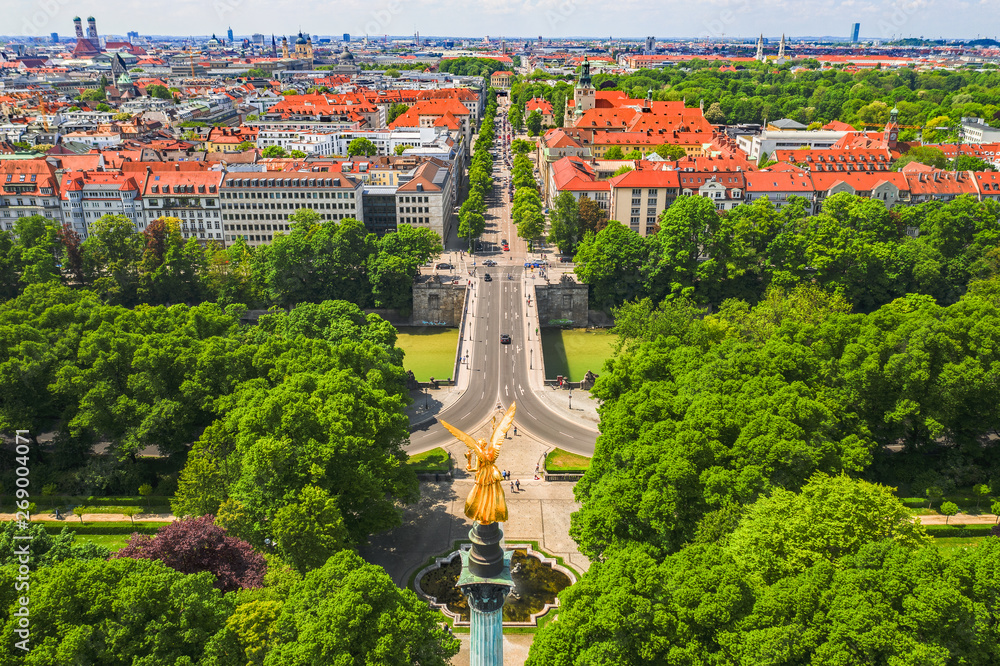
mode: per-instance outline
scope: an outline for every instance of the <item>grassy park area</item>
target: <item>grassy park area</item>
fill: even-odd
[[[441,473],[448,472],[451,468],[451,460],[448,452],[440,446],[425,452],[411,456],[407,463],[417,472]]]
[[[592,459],[557,448],[546,455],[545,464],[545,468],[548,472],[583,471],[588,470]]]
[[[412,370],[417,380],[425,382],[431,377],[445,380],[452,376],[459,337],[458,328],[428,327],[400,327],[396,345],[405,351],[403,365],[405,369]]]
[[[93,534],[91,535],[77,535],[76,540],[82,542],[91,542],[108,548],[113,552],[119,550],[126,545],[131,535],[111,535]]]
[[[568,376],[570,381],[581,381],[588,370],[601,375],[605,360],[612,356],[616,336],[604,329],[589,330],[585,329],[574,329],[564,330],[556,328],[545,328],[541,330],[546,379],[553,379],[558,375]]]
[[[934,539],[933,543],[944,555],[951,555],[959,552],[967,548],[975,547],[986,537],[943,537]]]

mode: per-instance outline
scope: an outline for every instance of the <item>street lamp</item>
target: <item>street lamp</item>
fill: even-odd
[[[529,362],[529,369],[533,369],[533,349],[534,348],[530,349]]]
[[[569,409],[572,410],[572,390],[570,387],[569,394]]]

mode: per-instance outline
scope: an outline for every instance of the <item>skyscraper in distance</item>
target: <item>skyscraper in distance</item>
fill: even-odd
[[[342,38],[343,42],[348,43],[351,41],[351,37],[349,33],[343,33],[343,34]]]
[[[56,32],[52,32],[50,36],[51,38],[51,42],[54,44],[58,44],[59,40],[58,33]]]
[[[858,43],[859,41],[860,23],[854,23],[852,27],[851,39],[851,43]]]
[[[233,31],[231,27],[229,27],[227,31],[227,36],[229,44],[231,44],[234,42],[234,38]]]

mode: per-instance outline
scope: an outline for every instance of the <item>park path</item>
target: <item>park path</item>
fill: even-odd
[[[131,522],[130,517],[120,513],[84,513],[82,522]],[[56,519],[53,513],[36,513],[31,516],[33,522],[79,522],[80,518],[71,513],[62,513],[61,518]],[[134,516],[135,522],[171,522],[178,519],[172,513],[143,513]],[[0,521],[13,521],[18,517],[13,513],[0,513]]]

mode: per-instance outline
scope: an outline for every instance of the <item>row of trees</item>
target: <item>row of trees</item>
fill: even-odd
[[[440,239],[433,231],[400,224],[398,230],[378,238],[356,220],[324,221],[312,209],[300,209],[288,217],[292,229],[286,234],[280,232],[269,245],[250,247],[241,238],[225,249],[217,243],[200,244],[195,238],[183,239],[180,219],[163,217],[150,223],[142,233],[136,233],[131,219],[108,214],[92,223],[90,236],[84,241],[67,225],[62,227],[41,215],[16,219],[13,234],[0,232],[0,298],[11,299],[29,285],[54,282],[92,289],[108,302],[123,305],[216,301],[222,304],[241,303],[250,307],[317,302],[333,298],[345,298],[363,307],[408,308],[411,302],[410,286],[420,266],[442,250]]]
[[[807,215],[808,201],[794,196],[778,211],[766,197],[719,214],[711,200],[698,196],[680,197],[660,215],[657,233],[645,237],[614,220],[597,233],[584,235],[576,254],[578,278],[591,285],[592,305],[606,310],[635,299],[649,297],[655,302],[673,298],[689,298],[700,305],[718,305],[732,297],[756,303],[772,285],[788,288],[803,282],[814,283],[845,298],[857,311],[871,311],[908,293],[928,294],[941,303],[955,303],[965,291],[970,280],[989,276],[1000,270],[1000,206],[993,200],[978,201],[972,196],[887,210],[881,201],[842,193],[828,198],[817,215]],[[919,230],[919,237],[908,235],[908,230]]]
[[[497,105],[494,90],[490,87],[484,116],[473,149],[474,151],[468,174],[468,195],[459,210],[459,223],[458,236],[467,239],[470,253],[474,251],[475,240],[480,237],[485,229],[487,207],[486,200],[493,188],[493,159],[491,152],[495,138],[494,125]]]
[[[511,213],[512,221],[516,226],[518,236],[530,242],[538,238],[545,232],[545,216],[542,211],[543,207],[536,180],[533,171],[533,162],[522,152],[515,155],[512,166],[512,184],[515,189]]]

